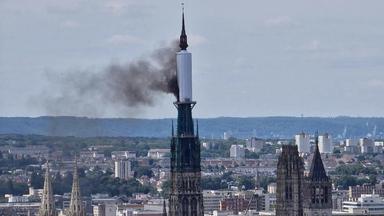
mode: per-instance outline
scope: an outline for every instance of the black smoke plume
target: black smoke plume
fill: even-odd
[[[121,105],[126,108],[137,108],[143,106],[153,106],[162,94],[166,93],[173,94],[177,100],[179,91],[176,74],[176,53],[180,50],[176,41],[175,41],[166,46],[155,50],[146,57],[123,64],[112,64],[102,70],[96,71],[89,70],[85,71],[77,70],[67,73],[60,77],[51,77],[50,81],[54,88],[58,88],[58,93],[54,96],[44,93],[49,96],[45,97],[44,104],[49,114],[60,115],[77,115],[75,113],[82,115],[100,115],[100,109],[94,106],[110,106]]]

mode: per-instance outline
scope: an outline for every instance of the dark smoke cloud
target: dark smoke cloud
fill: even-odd
[[[167,93],[172,94],[178,99],[178,88],[176,74],[176,54],[179,50],[178,44],[175,40],[167,46],[159,48],[146,57],[124,64],[111,64],[103,70],[97,72],[93,71],[74,71],[66,73],[62,76],[49,79],[51,83],[59,92],[54,95],[44,92],[43,104],[50,115],[82,115],[95,116],[100,115],[103,106],[115,107],[118,106],[127,108],[138,109],[143,106],[154,106],[159,97]]]

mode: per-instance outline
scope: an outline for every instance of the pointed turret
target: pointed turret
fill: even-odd
[[[198,120],[196,120],[196,137],[199,137],[199,127]]]
[[[304,209],[304,215],[313,215],[332,216],[332,183],[330,178],[326,174],[319,149],[319,143],[318,134],[316,131],[315,138],[315,150],[310,169],[308,177],[306,180],[305,186],[306,190],[304,192],[305,198]]]
[[[166,206],[166,202],[167,201],[163,200],[163,211],[162,216],[167,216]]]
[[[56,216],[55,201],[54,202],[53,191],[52,186],[50,173],[49,170],[49,166],[48,161],[46,165],[46,170],[44,184],[43,192],[40,209],[39,208],[38,216]]]
[[[316,131],[315,138],[315,150],[311,166],[309,174],[309,178],[313,181],[324,181],[328,180],[324,166],[322,161],[321,156],[319,149],[318,142],[319,144],[318,134]]]
[[[172,137],[174,137],[174,124],[172,119],[172,129],[171,127],[172,133]]]
[[[71,216],[85,216],[85,212],[83,206],[81,197],[79,181],[77,163],[77,159],[75,159],[75,164],[73,176],[73,180],[71,196],[69,211],[68,215]]]
[[[184,12],[184,7],[183,5],[182,12],[182,28],[180,38],[180,42],[179,46],[181,49],[182,50],[186,50],[188,46],[187,39],[187,37],[185,29]]]

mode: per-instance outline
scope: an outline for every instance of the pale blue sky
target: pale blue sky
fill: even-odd
[[[273,116],[277,115],[292,116],[336,116],[341,115],[364,116],[384,116],[384,13],[384,0],[334,0],[312,1],[215,0],[186,0],[186,22],[190,45],[189,49],[193,54],[193,77],[194,97],[198,103],[195,109],[195,117],[238,116]],[[175,117],[176,112],[172,104],[173,97],[165,94],[154,107],[131,110],[99,103],[89,105],[99,107],[96,112],[72,109],[57,113],[50,113],[40,104],[41,95],[55,95],[56,91],[49,78],[79,69],[96,72],[112,62],[124,62],[144,56],[161,44],[176,38],[180,31],[180,1],[170,0],[67,0],[63,1],[45,0],[0,0],[0,116],[81,115],[108,117],[141,117],[152,118]]]

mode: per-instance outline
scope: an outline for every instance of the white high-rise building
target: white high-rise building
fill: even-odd
[[[245,157],[245,150],[243,145],[231,145],[230,152],[230,156],[231,158],[240,159],[244,159]]]
[[[131,162],[128,160],[117,160],[119,161],[115,161],[115,172],[114,174],[115,178],[128,179],[134,176],[131,170]]]
[[[249,151],[258,153],[259,152],[261,151],[265,144],[265,140],[254,137],[251,138],[246,140],[246,147]]]
[[[324,134],[319,136],[319,149],[320,153],[332,153],[333,149],[332,140],[331,136],[327,133]]]
[[[348,146],[357,146],[357,140],[355,139],[346,139],[345,141],[345,145]]]
[[[374,153],[383,153],[384,147],[384,141],[375,141],[374,144],[375,145],[374,148]]]
[[[360,151],[358,147],[358,140],[354,139],[346,139],[345,142],[344,150],[345,152],[354,153],[358,153]]]
[[[310,137],[309,135],[302,132],[302,133],[295,135],[295,142],[298,147],[298,151],[301,153],[309,153],[310,151]]]
[[[169,149],[150,149],[147,154],[147,158],[148,157],[152,159],[161,159],[165,158],[165,157],[170,155],[171,150]]]
[[[359,144],[361,149],[361,153],[365,154],[366,153],[373,153],[374,151],[374,149],[375,145],[373,140],[368,138],[362,138],[359,140]]]

